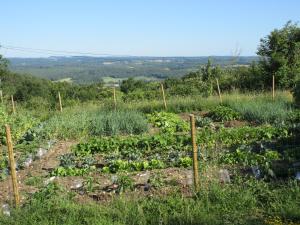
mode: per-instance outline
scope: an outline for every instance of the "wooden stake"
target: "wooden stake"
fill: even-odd
[[[275,99],[275,77],[273,74],[272,79],[272,98],[274,102]]]
[[[11,95],[11,99],[12,107],[13,114],[16,114],[16,112],[14,100],[13,95]]]
[[[10,168],[12,181],[14,194],[15,202],[15,206],[18,207],[20,203],[20,199],[18,187],[17,177],[16,173],[14,156],[13,149],[12,141],[11,137],[11,133],[9,125],[5,125],[6,135],[6,139],[8,151],[9,161]]]
[[[161,84],[161,89],[163,98],[164,106],[165,110],[167,110],[167,105],[165,96],[164,87],[162,83]]]
[[[196,141],[196,133],[195,122],[195,118],[193,114],[190,114],[190,120],[191,138],[192,142],[193,156],[193,167],[194,183],[195,191],[197,192],[199,189],[199,182],[198,165],[198,153]]]
[[[222,103],[222,98],[220,88],[218,79],[216,79],[218,91],[219,99],[220,99],[220,103]]]
[[[117,107],[117,103],[116,96],[116,91],[114,86],[113,90],[113,94],[114,104],[114,108],[116,111]]]
[[[60,92],[58,92],[59,105],[59,109],[61,113],[63,110],[62,106],[62,102]]]
[[[4,91],[0,90],[0,96],[2,105],[3,103],[3,92]]]

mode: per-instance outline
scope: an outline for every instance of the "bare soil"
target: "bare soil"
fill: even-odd
[[[59,165],[59,161],[58,157],[61,155],[69,152],[72,145],[73,145],[77,142],[71,141],[63,141],[57,143],[54,147],[47,152],[41,159],[33,161],[33,162],[29,167],[22,170],[17,171],[17,177],[19,185],[19,190],[21,197],[21,204],[26,198],[26,196],[38,191],[37,187],[30,185],[26,185],[26,180],[30,177],[37,177],[41,178],[44,183],[48,178],[49,171]],[[13,200],[13,193],[11,180],[11,176],[8,176],[5,180],[0,182],[0,204],[6,203],[11,203]]]

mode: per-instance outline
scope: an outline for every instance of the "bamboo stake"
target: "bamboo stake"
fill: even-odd
[[[8,151],[9,161],[10,168],[12,181],[14,194],[15,202],[15,206],[18,207],[20,203],[20,199],[18,187],[17,177],[16,173],[14,156],[13,149],[12,141],[11,137],[11,133],[9,125],[5,125],[6,135],[6,139]]]
[[[2,105],[3,103],[3,92],[4,91],[0,90],[0,96]]]
[[[220,99],[220,103],[222,103],[222,98],[220,88],[218,79],[216,79],[218,91],[219,99]]]
[[[11,95],[11,99],[12,107],[13,114],[16,114],[16,110],[15,106],[14,99],[13,95]]]
[[[191,136],[193,152],[193,167],[194,183],[195,191],[197,192],[199,189],[199,182],[198,165],[198,154],[196,140],[196,133],[195,122],[195,118],[193,114],[190,114],[190,122]]]
[[[272,79],[272,99],[274,102],[275,98],[275,77],[273,74]]]
[[[59,105],[59,109],[61,113],[63,110],[62,106],[62,102],[60,92],[58,92]]]
[[[161,84],[161,89],[164,103],[164,107],[166,111],[167,109],[167,105],[165,96],[164,87],[162,83]]]
[[[117,104],[116,95],[116,91],[114,86],[113,88],[113,92],[114,106],[115,111],[117,108]]]

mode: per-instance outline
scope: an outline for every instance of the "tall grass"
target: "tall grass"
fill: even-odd
[[[178,96],[173,96],[166,99],[167,103],[167,111],[177,113],[183,112],[204,111],[210,110],[219,105],[220,101],[219,97],[215,95],[207,97],[203,97],[199,95],[200,96],[188,96],[184,97]],[[268,93],[246,93],[233,92],[222,94],[222,98],[224,103],[234,105],[234,104],[245,103],[250,102],[251,104],[257,101],[262,103],[259,105],[272,102],[272,96]],[[145,113],[149,113],[166,110],[164,108],[163,99],[159,100],[148,100],[134,101],[126,102],[118,101],[117,106],[118,109],[127,109],[140,111]],[[292,96],[289,92],[285,91],[277,91],[276,94],[276,100],[273,102],[276,104],[281,103],[285,103],[288,107],[292,102]],[[101,107],[113,109],[112,101],[103,101]],[[264,109],[261,110],[264,111]]]
[[[241,114],[244,119],[258,123],[270,123],[286,121],[288,117],[288,112],[291,112],[292,104],[291,99],[288,93],[283,92],[279,92],[275,100],[273,100],[267,95],[261,95],[263,94],[258,95],[240,96],[237,95],[236,98],[225,99],[224,104],[229,106]]]
[[[78,107],[67,108],[61,113],[57,113],[42,124],[40,129],[46,138],[65,139],[73,139],[85,137],[92,135],[98,136],[105,135],[132,134],[139,134],[148,131],[148,126],[146,118],[140,113],[132,110],[130,111],[106,111],[99,109],[99,107],[95,105],[87,105],[84,107],[76,106]]]
[[[275,187],[271,184],[266,183],[262,181],[252,181],[234,186],[230,185],[211,184],[206,188],[202,188],[197,197],[191,198],[184,198],[178,193],[170,194],[166,196],[148,197],[136,197],[133,199],[125,196],[117,198],[111,202],[98,204],[92,203],[83,204],[72,201],[69,196],[61,193],[58,195],[54,192],[52,187],[46,189],[34,195],[30,202],[22,208],[13,210],[10,217],[4,216],[0,216],[0,224],[11,225],[48,225],[52,224],[73,225],[81,224],[106,225],[118,224],[121,225],[158,225],[156,224],[168,225],[225,224],[266,224],[266,220],[279,217],[285,222],[278,224],[287,224],[287,221],[293,221],[296,225],[300,220],[300,203],[296,200],[300,198],[300,190],[297,184],[293,182]]]
[[[148,125],[147,121],[144,116],[140,113],[136,111],[131,110],[129,111],[106,111],[108,112],[103,111],[94,117],[91,121],[89,128],[90,128],[90,134],[97,136],[106,135],[108,136],[113,135],[136,134],[140,134],[146,132],[148,129]]]

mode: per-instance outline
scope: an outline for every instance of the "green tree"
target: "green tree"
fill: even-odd
[[[271,85],[272,76],[274,75],[278,85],[282,88],[290,88],[294,86],[296,78],[300,76],[300,29],[297,24],[295,24],[290,21],[281,29],[276,29],[271,32],[266,38],[261,39],[259,47],[257,53],[261,57],[260,64],[263,70],[262,78],[265,86],[267,87]]]
[[[0,73],[6,72],[8,68],[8,60],[2,57],[4,56],[0,55]]]

